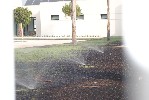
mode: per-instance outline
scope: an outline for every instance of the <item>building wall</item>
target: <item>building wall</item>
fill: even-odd
[[[117,36],[122,35],[123,35],[122,32],[122,1],[120,0],[112,0],[114,1],[109,0],[110,2],[110,12],[111,26],[111,31],[112,35],[116,36],[119,35]]]
[[[37,36],[60,37],[71,37],[71,31],[72,23],[70,17],[67,17],[63,14],[62,9],[62,8],[65,4],[66,3],[70,3],[67,1],[62,1],[60,2],[43,2],[38,5],[24,6],[27,7],[32,11],[33,15],[33,17],[36,17],[36,26]],[[107,12],[107,4],[106,0],[77,0],[77,3],[81,8],[84,15],[84,20],[77,20],[76,22],[77,28],[76,26],[77,36],[80,37],[102,37],[106,36],[107,32],[107,19],[101,19],[101,14],[106,14]],[[110,11],[111,27],[110,25],[111,31],[111,35],[117,36],[122,35],[121,17],[122,13],[121,8],[121,0],[115,0],[111,2],[110,3]],[[51,15],[59,15],[59,20],[51,20]]]
[[[14,9],[18,7],[22,6],[22,0],[17,0],[13,1],[15,2],[13,5],[13,9]]]

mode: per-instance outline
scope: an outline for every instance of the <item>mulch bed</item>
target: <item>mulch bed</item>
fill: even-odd
[[[122,45],[122,43],[118,41],[116,42],[110,43],[104,46],[104,52],[100,52],[95,50],[91,50],[81,51],[85,58],[86,64],[94,66],[95,67],[89,68],[78,67],[81,65],[74,63],[65,61],[65,60],[53,62],[50,66],[54,66],[53,67],[57,65],[63,67],[57,67],[57,68],[53,70],[60,75],[54,76],[57,79],[49,78],[51,74],[50,71],[52,71],[47,69],[47,72],[43,75],[41,76],[45,78],[39,79],[38,80],[40,84],[40,87],[33,89],[28,89],[16,91],[16,99],[19,100],[126,100],[127,96],[126,94],[125,96],[125,89],[126,85],[125,80],[125,70],[127,70],[127,57],[125,57],[125,53],[122,48],[116,47],[117,46]],[[37,65],[36,63],[36,67],[44,65],[44,63],[39,61]],[[21,87],[17,83],[16,88]],[[19,66],[20,63],[17,63],[16,66]],[[48,65],[48,61],[46,64]]]

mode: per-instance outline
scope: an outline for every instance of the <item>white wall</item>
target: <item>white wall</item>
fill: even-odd
[[[15,0],[13,6],[14,9],[18,7],[22,6],[22,0]]]
[[[43,2],[36,6],[28,6],[28,7],[33,13],[33,17],[34,15],[37,19],[37,36],[52,36],[52,35],[60,37],[65,36],[70,36],[71,38],[71,26],[72,28],[70,17],[68,17],[66,18],[62,11],[62,6],[66,5],[64,4],[66,3],[70,3],[67,1],[63,1],[59,2]],[[107,32],[107,20],[105,19],[101,19],[101,14],[106,14],[107,12],[107,4],[106,0],[78,0],[77,3],[81,8],[84,15],[84,20],[77,20],[76,22],[77,28],[77,35],[78,37],[85,36],[102,36],[100,37],[106,36]],[[110,5],[111,21],[111,35],[121,35],[122,26],[121,25],[121,13],[122,15],[121,6],[121,0],[117,0],[113,1],[110,1]],[[51,20],[51,15],[59,15],[59,20]]]
[[[122,32],[122,1],[120,0],[112,0],[114,1],[109,0],[110,2],[110,12],[111,26],[110,25],[111,29],[111,35],[116,36],[123,35]]]
[[[41,28],[42,36],[49,36],[53,35],[60,36],[70,36],[71,38],[71,22],[70,18],[68,19],[66,19],[66,18],[62,11],[62,6],[64,6],[66,2],[54,2],[50,3],[41,3],[40,6],[41,10],[40,8],[41,24]],[[100,20],[100,13],[96,10],[99,9],[98,3],[97,2],[85,1],[80,1],[82,0],[78,1],[77,2],[81,8],[84,15],[84,20],[77,20],[76,22],[77,28],[76,26],[77,32],[77,36],[81,37],[82,36],[101,36],[100,32],[101,33],[106,33],[105,20]],[[51,20],[51,15],[59,15],[60,19],[58,20]],[[96,7],[94,7],[88,8],[92,5]],[[69,3],[68,1],[67,3]]]

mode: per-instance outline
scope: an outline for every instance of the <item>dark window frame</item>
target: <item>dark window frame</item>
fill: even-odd
[[[84,20],[84,14],[81,15],[76,17],[76,20]],[[79,17],[82,16],[81,18]]]
[[[101,14],[101,19],[107,19],[107,14]]]
[[[60,15],[51,15],[51,19],[52,20],[59,20],[59,16]],[[52,17],[54,17],[54,16],[58,17],[58,19],[53,19]]]

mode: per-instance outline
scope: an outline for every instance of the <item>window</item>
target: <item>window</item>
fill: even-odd
[[[59,15],[51,15],[51,20],[59,20]]]
[[[79,20],[84,20],[84,15],[80,15],[79,17],[78,15],[76,19]]]
[[[35,32],[36,30],[36,17],[32,17],[33,21],[33,28]]]
[[[107,19],[107,14],[101,14],[101,19]]]

